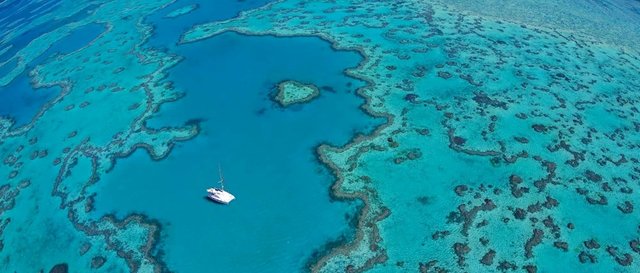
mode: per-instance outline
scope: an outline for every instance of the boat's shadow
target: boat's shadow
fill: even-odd
[[[211,203],[213,203],[219,205],[224,205],[224,204],[211,199],[206,196],[203,196],[202,198],[207,201]]]

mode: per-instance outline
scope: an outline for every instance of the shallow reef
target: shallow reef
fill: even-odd
[[[116,159],[127,155],[139,148],[145,149],[154,158],[159,160],[166,156],[175,142],[192,138],[198,133],[198,124],[186,124],[181,127],[147,128],[145,122],[158,108],[160,104],[178,99],[182,95],[164,80],[163,71],[177,62],[178,57],[140,46],[150,34],[151,28],[140,23],[144,16],[170,3],[170,1],[139,1],[134,4],[126,1],[112,1],[96,5],[92,3],[64,3],[61,12],[45,14],[13,30],[12,34],[19,35],[57,18],[83,11],[82,16],[32,40],[10,58],[17,60],[17,65],[1,77],[0,84],[7,84],[27,69],[33,88],[58,87],[61,91],[43,106],[28,124],[13,127],[14,121],[6,118],[0,119],[0,150],[3,157],[0,167],[0,224],[0,268],[14,272],[90,272],[159,272],[166,270],[154,248],[159,236],[159,224],[143,215],[131,215],[121,220],[111,216],[98,217],[91,214],[95,192],[93,187],[104,173],[113,168]],[[95,22],[105,23],[106,29],[97,37],[76,49],[45,60],[32,68],[26,65],[76,29]]]
[[[198,4],[193,4],[185,6],[176,9],[172,11],[165,15],[166,18],[173,18],[181,16],[188,14],[192,12],[198,8]]]
[[[289,80],[279,83],[277,87],[277,93],[274,99],[278,102],[281,106],[286,107],[293,104],[305,103],[317,97],[320,93],[319,89],[316,86],[312,85],[303,84],[299,82]]]
[[[600,25],[584,8],[566,20],[549,20],[536,16],[553,7],[526,10],[507,4],[503,13],[497,12],[495,3],[480,8],[476,2],[325,0],[315,1],[281,0],[244,13],[232,19],[195,25],[181,36],[180,44],[193,43],[230,31],[246,35],[317,36],[331,43],[335,50],[357,50],[366,60],[344,73],[368,83],[356,92],[367,100],[363,107],[371,116],[384,118],[388,122],[367,136],[358,136],[342,148],[321,144],[316,153],[337,177],[330,194],[335,200],[355,199],[362,200],[353,240],[337,240],[309,259],[310,272],[637,272],[640,267],[640,212],[636,209],[640,184],[640,109],[640,52],[635,48],[637,20],[624,27],[616,17]],[[15,272],[169,272],[158,246],[161,242],[162,223],[139,212],[123,217],[92,214],[101,178],[116,167],[117,161],[143,149],[154,160],[164,160],[178,142],[191,140],[200,133],[200,122],[195,119],[179,126],[152,128],[146,123],[163,105],[185,96],[168,80],[167,70],[182,61],[179,55],[145,46],[154,29],[144,19],[175,1],[113,1],[101,3],[45,1],[19,17],[0,20],[3,30],[2,42],[17,40],[22,34],[33,39],[0,47],[0,86],[6,86],[26,75],[34,89],[53,88],[60,91],[23,125],[8,117],[0,117],[0,268]],[[95,23],[104,26],[95,38],[70,52],[43,58],[49,48],[75,31]],[[316,88],[289,83],[298,88],[282,99],[297,103],[311,98]],[[187,16],[199,6],[183,5],[166,16]],[[562,1],[561,8],[571,7],[572,1]],[[560,25],[577,26],[573,29],[559,29]],[[43,13],[57,7],[62,12]],[[607,12],[628,8],[615,6]]]
[[[420,1],[385,2],[355,1],[317,1],[311,2],[280,1],[230,20],[197,25],[183,35],[182,42],[193,42],[228,31],[254,35],[316,35],[332,42],[335,48],[358,50],[368,59],[349,74],[367,81],[369,85],[358,92],[368,99],[366,107],[371,114],[388,117],[388,123],[369,136],[355,139],[351,144],[340,148],[321,146],[318,152],[339,178],[333,189],[334,196],[363,199],[367,204],[361,212],[357,239],[330,251],[312,265],[313,272],[501,272],[513,270],[531,272],[591,271],[604,272],[634,272],[638,267],[638,245],[640,214],[634,208],[640,174],[638,152],[640,125],[637,121],[640,62],[638,50],[579,32],[566,31],[458,10],[458,6]]]

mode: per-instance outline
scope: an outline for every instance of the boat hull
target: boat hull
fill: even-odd
[[[227,192],[222,189],[218,188],[210,188],[206,190],[208,193],[207,198],[218,203],[224,204],[228,204],[236,198],[231,193]]]
[[[208,199],[217,203],[227,205],[234,199],[228,201],[222,200],[217,198],[210,195],[206,197],[208,198]]]

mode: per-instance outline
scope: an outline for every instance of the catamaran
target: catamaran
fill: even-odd
[[[224,190],[224,180],[220,166],[219,167],[219,174],[220,178],[219,182],[220,184],[220,188],[211,188],[207,189],[207,193],[208,193],[207,197],[212,200],[219,203],[223,204],[227,204],[234,200],[235,196],[228,192]]]

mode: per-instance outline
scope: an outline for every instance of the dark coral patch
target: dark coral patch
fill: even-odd
[[[93,269],[97,269],[102,267],[106,261],[106,258],[105,258],[101,256],[95,256],[97,257],[93,257],[91,261],[91,268]]]
[[[52,269],[48,272],[51,273],[68,273],[68,264],[64,263],[60,263],[62,264],[58,264],[51,268]]]

